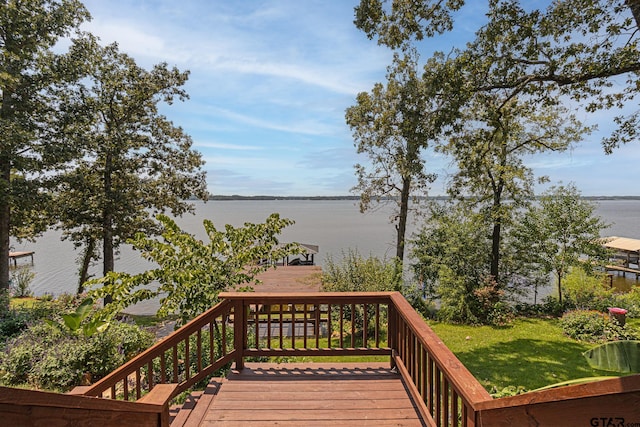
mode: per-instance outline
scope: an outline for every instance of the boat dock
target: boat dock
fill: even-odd
[[[613,251],[613,255],[610,260],[609,264],[605,266],[606,271],[622,272],[624,277],[628,273],[635,274],[636,280],[640,277],[640,239],[633,239],[629,238],[612,236],[607,238],[604,244],[605,247]]]
[[[33,264],[34,260],[34,255],[35,251],[19,251],[15,252],[10,252],[9,255],[9,262],[13,261],[14,267],[17,267],[17,260],[21,258],[27,257],[31,257],[31,264]]]

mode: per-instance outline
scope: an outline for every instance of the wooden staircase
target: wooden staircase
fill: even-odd
[[[219,391],[224,378],[212,378],[204,391],[195,391],[190,394],[182,405],[175,405],[170,408],[170,427],[185,427],[187,424],[192,425],[199,425],[203,419],[209,406]]]

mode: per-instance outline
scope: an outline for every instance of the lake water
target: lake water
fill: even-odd
[[[391,209],[386,207],[364,214],[360,213],[356,201],[342,200],[319,201],[315,200],[291,200],[253,201],[223,201],[195,202],[196,214],[184,216],[176,220],[182,229],[204,240],[206,236],[202,224],[203,219],[211,219],[219,230],[226,224],[241,226],[244,222],[262,223],[270,213],[277,212],[283,217],[295,220],[295,224],[285,229],[279,241],[286,242],[294,241],[319,245],[320,252],[316,260],[321,266],[328,255],[340,260],[342,252],[350,248],[356,249],[364,256],[372,255],[382,258],[391,258],[395,253],[395,229],[389,222]],[[61,241],[59,232],[50,231],[33,242],[12,242],[12,251],[35,251],[33,269],[36,275],[31,285],[34,295],[75,293],[77,286],[78,258],[80,253],[75,251],[71,242]],[[605,235],[614,235],[640,239],[640,200],[604,200],[598,202],[597,214],[613,225],[605,231]],[[123,246],[116,260],[116,270],[136,274],[153,266],[140,257],[138,253],[128,246]],[[143,304],[132,311],[139,312],[155,312],[155,304]],[[634,278],[623,279],[621,275],[616,286],[627,287],[636,282]],[[99,277],[102,265],[96,265],[91,271]],[[18,264],[30,264],[29,258],[23,258]],[[415,230],[415,225],[410,225],[409,234]]]

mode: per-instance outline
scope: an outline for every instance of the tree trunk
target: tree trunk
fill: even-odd
[[[402,263],[404,256],[405,242],[405,238],[409,205],[409,196],[411,184],[411,179],[406,177],[403,181],[403,187],[401,193],[400,212],[397,227],[396,225],[397,235],[396,256]]]
[[[635,20],[636,24],[639,30],[640,28],[640,0],[626,0],[626,3],[629,7]]]
[[[492,220],[493,224],[492,237],[492,244],[490,268],[490,273],[496,282],[499,282],[500,254],[502,218],[501,203],[502,185],[500,185],[494,193],[494,201],[492,209]]]
[[[6,148],[0,155],[0,293],[9,290],[9,263],[10,241],[11,191],[11,161],[10,154]],[[0,116],[3,121],[8,120],[11,113],[11,103],[12,101],[10,91],[2,87],[2,104],[0,107]],[[5,148],[9,143],[3,141],[2,144]],[[9,307],[0,307],[0,312]],[[0,298],[0,304],[5,300],[4,298]],[[6,137],[3,134],[0,138]]]
[[[87,239],[87,244],[85,248],[81,266],[80,270],[77,294],[80,294],[84,292],[84,283],[89,279],[88,270],[94,257],[95,251],[96,241],[91,237]]]
[[[498,280],[500,260],[500,251],[501,229],[501,222],[499,219],[493,223],[492,240],[492,251],[491,260],[490,273],[497,282]]]
[[[0,246],[0,292],[9,290],[9,263],[10,241],[10,215],[11,211],[10,206],[10,164],[8,160],[4,158],[0,158]],[[9,307],[0,307],[0,312],[5,308]],[[0,301],[5,301],[1,297]]]
[[[114,258],[113,235],[113,216],[112,212],[113,206],[112,195],[112,183],[111,179],[112,161],[111,154],[107,154],[105,161],[104,183],[105,195],[105,204],[103,208],[103,222],[102,226],[103,230],[103,276],[106,276],[110,272],[114,271]],[[104,299],[104,305],[111,303],[112,299],[111,295],[106,295]]]
[[[562,272],[559,271],[557,274],[558,288],[558,293],[559,303],[561,307],[562,305],[562,289],[561,284],[562,276]]]

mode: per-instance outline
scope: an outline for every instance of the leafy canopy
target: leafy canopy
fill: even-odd
[[[184,323],[215,305],[219,293],[226,290],[239,289],[252,283],[258,274],[274,266],[269,262],[303,251],[297,243],[280,245],[277,237],[285,227],[294,224],[292,220],[282,218],[274,213],[269,216],[264,223],[247,223],[237,228],[227,224],[224,231],[218,230],[210,220],[204,220],[203,224],[209,242],[204,242],[180,229],[172,219],[165,215],[156,216],[163,229],[160,239],[139,232],[130,243],[142,253],[143,258],[156,263],[158,267],[136,275],[112,272],[101,278],[90,281],[89,286],[103,285],[98,289],[91,290],[90,295],[96,297],[112,296],[113,302],[107,305],[101,315],[106,319],[138,302],[159,297],[158,316],[162,317],[176,313]]]

